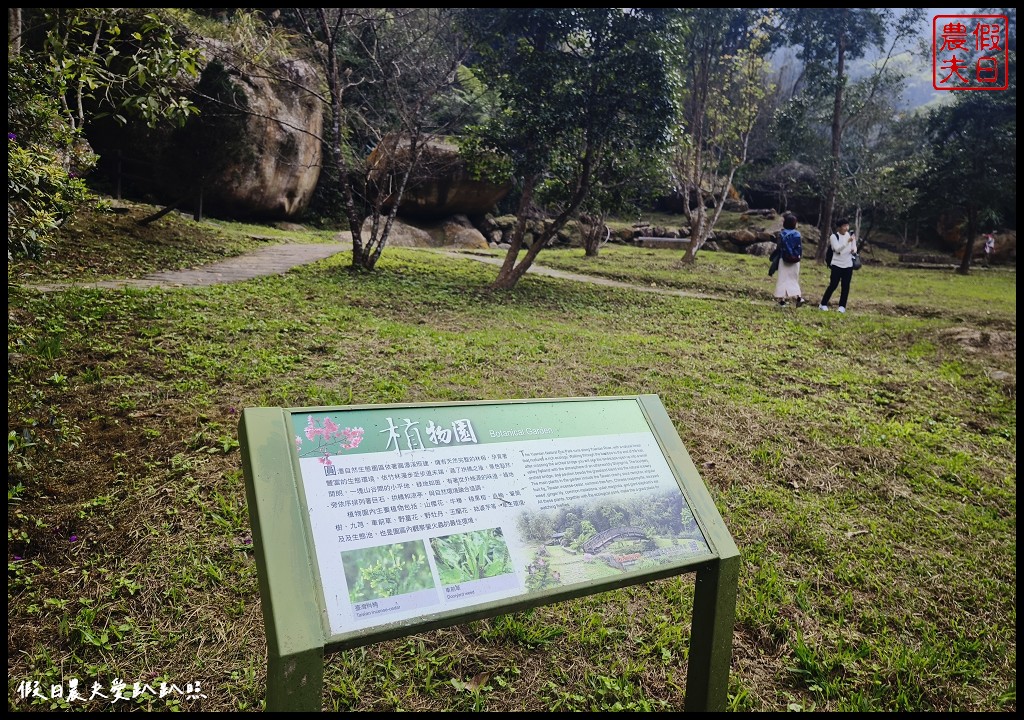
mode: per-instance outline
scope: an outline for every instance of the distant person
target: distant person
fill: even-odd
[[[783,228],[779,236],[778,245],[781,255],[774,294],[779,307],[786,307],[790,299],[794,299],[796,307],[800,307],[805,304],[799,283],[800,263],[802,256],[802,238],[800,233],[797,229],[797,217],[791,213],[786,213],[783,217]]]
[[[836,231],[829,236],[829,240],[831,252],[830,269],[830,280],[819,305],[819,309],[823,311],[829,311],[829,302],[836,288],[841,285],[841,291],[838,312],[845,313],[847,305],[851,280],[853,273],[853,257],[857,251],[857,247],[855,234],[849,230],[849,221],[844,218],[837,221],[836,226]]]
[[[984,257],[985,265],[988,266],[991,264],[991,260],[995,245],[995,240],[992,232],[987,232],[984,237],[985,238],[983,247],[984,251]]]

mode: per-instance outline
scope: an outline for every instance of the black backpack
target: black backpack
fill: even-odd
[[[831,244],[831,237],[835,237],[835,233],[829,237],[829,246],[826,252],[826,256],[825,257],[827,265],[831,265],[834,253]]]

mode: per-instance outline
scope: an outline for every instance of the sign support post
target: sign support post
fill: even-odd
[[[324,638],[306,534],[291,460],[290,433],[280,408],[252,408],[243,411],[244,434],[240,434],[248,503],[254,546],[257,550],[258,575],[268,650],[266,710],[321,711],[324,661]]]
[[[691,622],[690,652],[688,662],[685,707],[686,711],[725,711],[728,694],[728,685],[738,579],[739,555],[720,561],[696,572],[693,616]]]
[[[716,561],[698,567],[696,571],[685,703],[686,711],[726,711],[740,561],[739,552],[713,501],[703,482],[695,482],[688,487],[693,514],[704,519],[709,540],[719,552]],[[654,431],[659,437],[667,460],[685,478],[699,478],[699,474],[659,399],[655,397],[645,404],[645,410]]]

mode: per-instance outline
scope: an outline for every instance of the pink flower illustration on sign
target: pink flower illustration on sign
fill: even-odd
[[[346,449],[356,449],[362,441],[364,432],[363,428],[349,428],[347,427],[342,430],[347,442],[341,446]]]
[[[311,441],[315,441],[318,437],[327,440],[329,435],[327,427],[318,427],[314,418],[312,415],[308,416],[308,421],[305,433],[306,437]],[[334,427],[334,422],[330,424]],[[329,422],[329,419],[324,423]]]
[[[319,462],[325,465],[331,465],[330,456],[331,452],[339,452],[343,450],[352,450],[358,448],[364,436],[364,429],[360,427],[341,427],[328,416],[323,419],[322,424],[318,424],[313,415],[309,415],[304,432],[307,439],[315,444],[314,450],[307,453],[302,453],[302,439],[300,435],[295,438],[297,450],[304,456],[317,455],[321,456]]]

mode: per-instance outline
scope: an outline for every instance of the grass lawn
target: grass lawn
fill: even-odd
[[[719,299],[669,296],[528,274],[511,293],[487,292],[497,267],[425,250],[386,248],[374,273],[351,273],[348,253],[276,276],[233,285],[159,290],[71,290],[40,294],[26,285],[34,280],[138,275],[167,267],[186,267],[274,241],[256,228],[162,219],[133,237],[81,228],[46,259],[9,266],[8,708],[15,711],[260,710],[265,694],[266,648],[237,433],[242,408],[607,396],[652,393],[659,395],[742,555],[729,694],[731,711],[1016,711],[1016,273],[1012,268],[975,269],[968,275],[871,263],[855,274],[847,315],[814,309],[826,280],[822,267],[806,262],[800,277],[811,306],[781,310],[772,305],[766,258],[703,252],[694,267],[676,268],[677,252],[607,245],[594,260],[577,250],[544,250],[538,264],[642,285],[697,290]],[[331,654],[325,676],[324,709],[339,711],[544,711],[675,710],[683,708],[692,607],[692,574]],[[288,233],[289,241],[323,241],[323,236]],[[73,679],[85,699],[66,698]],[[161,682],[182,690],[159,698]],[[108,698],[90,698],[95,682]]]

